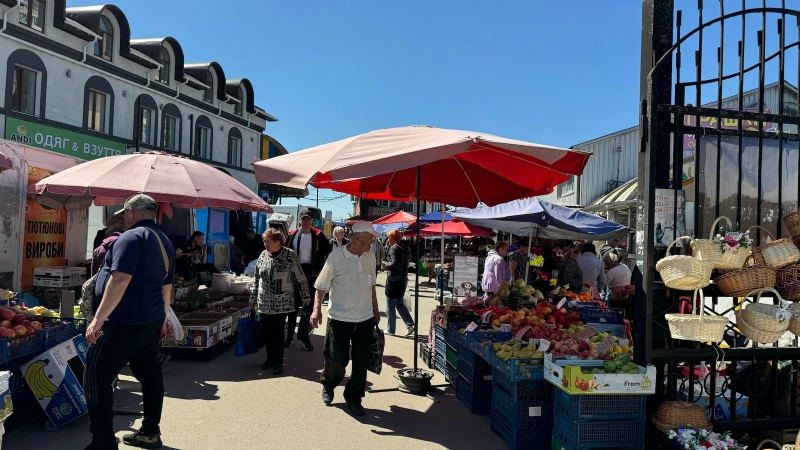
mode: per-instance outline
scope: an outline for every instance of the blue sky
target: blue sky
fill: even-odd
[[[277,139],[291,152],[379,128],[417,124],[472,130],[565,147],[637,124],[642,3],[636,0],[605,1],[573,0],[567,2],[523,1],[490,2],[469,0],[453,1],[272,1],[242,0],[230,3],[206,0],[119,0],[115,3],[129,19],[132,38],[174,36],[181,43],[187,62],[218,61],[228,77],[249,77],[255,88],[255,103],[280,120],[268,126],[266,132]],[[334,211],[334,217],[346,216],[353,209],[347,197],[320,206]],[[68,7],[97,4],[86,0],[68,0]],[[321,191],[321,199],[336,196],[329,191]]]

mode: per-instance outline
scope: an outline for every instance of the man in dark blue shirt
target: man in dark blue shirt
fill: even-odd
[[[159,427],[164,395],[163,377],[159,360],[159,343],[166,333],[165,317],[169,307],[175,272],[175,251],[173,246],[156,224],[157,205],[153,198],[141,193],[129,198],[119,214],[124,214],[126,230],[113,244],[106,254],[106,262],[97,279],[94,307],[95,316],[87,328],[86,337],[89,343],[84,381],[93,440],[88,449],[117,449],[113,426],[113,381],[123,367],[129,363],[133,374],[141,384],[144,415],[140,431],[122,437],[126,444],[143,448],[158,448],[162,446]]]

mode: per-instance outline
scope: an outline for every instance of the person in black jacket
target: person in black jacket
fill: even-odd
[[[396,312],[399,313],[407,328],[406,336],[412,336],[416,327],[410,313],[404,303],[404,299],[408,278],[409,251],[402,239],[402,233],[397,230],[392,230],[387,233],[387,244],[389,248],[387,260],[382,262],[382,268],[388,271],[385,289],[387,322],[387,333],[395,335]]]
[[[285,245],[296,253],[302,269],[306,277],[313,298],[315,294],[314,284],[318,275],[322,270],[328,255],[331,251],[331,247],[327,238],[319,229],[312,227],[313,219],[307,209],[301,209],[299,216],[301,226],[290,233]],[[309,320],[311,314],[312,304],[301,308],[301,320],[297,335],[303,349],[309,351],[313,351],[313,346],[310,341],[311,326]],[[293,313],[289,313],[287,321],[287,335],[285,346],[287,348],[292,346],[297,324],[297,310]]]

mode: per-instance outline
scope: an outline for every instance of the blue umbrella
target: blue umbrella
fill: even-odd
[[[420,217],[420,222],[439,222],[446,221],[444,222],[450,221],[454,219],[454,217],[445,212],[444,215],[444,220],[442,217],[442,211],[436,211]]]

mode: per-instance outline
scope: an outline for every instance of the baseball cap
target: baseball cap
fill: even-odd
[[[301,219],[305,217],[312,217],[308,209],[306,208],[302,208],[299,213],[299,219]]]
[[[356,221],[351,227],[353,233],[355,234],[365,232],[369,233],[376,237],[381,235],[373,227],[371,223],[364,221]]]
[[[125,201],[123,208],[114,214],[119,214],[123,213],[126,209],[141,210],[146,210],[156,212],[158,211],[158,207],[156,201],[151,197],[145,194],[137,194],[130,197]]]

